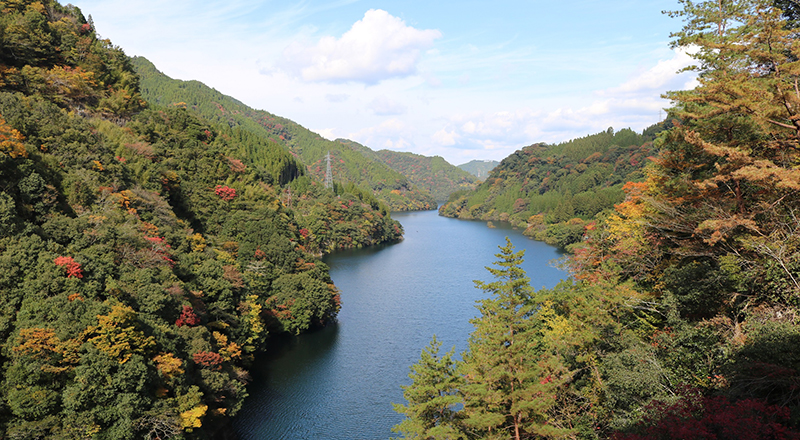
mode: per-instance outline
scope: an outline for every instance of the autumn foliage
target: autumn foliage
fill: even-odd
[[[227,201],[231,201],[236,198],[236,189],[226,186],[218,185],[215,188],[215,192],[217,196],[219,196],[222,200]]]
[[[221,368],[221,364],[223,363],[224,359],[220,354],[213,352],[201,351],[193,355],[193,361],[198,365],[209,368],[213,370],[217,370]]]
[[[648,415],[631,433],[615,433],[613,440],[663,440],[680,439],[703,440],[795,440],[800,439],[800,433],[788,428],[790,413],[787,408],[769,404],[762,400],[750,399],[732,401],[724,397],[703,397],[695,391],[692,396],[685,392],[677,402],[670,404],[659,402],[652,402],[645,410]]]
[[[287,150],[243,129],[202,119],[192,106],[162,108],[154,101],[145,109],[135,62],[109,40],[98,38],[92,23],[78,7],[51,0],[0,1],[0,274],[0,341],[4,341],[0,374],[0,438],[203,439],[242,408],[250,360],[264,348],[268,332],[263,311],[269,297],[280,296],[280,303],[296,300],[296,329],[322,325],[334,318],[338,307],[326,285],[331,282],[327,267],[298,243],[301,218],[278,197],[282,189],[306,169]]]
[[[19,131],[9,126],[4,118],[0,114],[0,153],[10,156],[11,158],[22,157],[27,157],[27,153],[22,142],[25,138]]]
[[[54,263],[58,266],[64,268],[67,276],[67,278],[83,278],[82,268],[80,264],[74,261],[73,257],[65,256],[60,256],[55,259]]]
[[[200,322],[198,315],[194,311],[193,307],[188,305],[184,305],[181,313],[175,324],[176,326],[181,327],[185,325],[190,327],[198,325]]]

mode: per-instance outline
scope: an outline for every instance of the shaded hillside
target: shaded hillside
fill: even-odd
[[[415,187],[409,179],[378,160],[366,157],[353,149],[343,147],[340,143],[328,140],[290,120],[259,110],[254,110],[233,98],[222,94],[197,81],[184,81],[172,79],[157,70],[154,65],[144,58],[136,56],[133,60],[134,67],[141,77],[141,91],[146,100],[160,106],[186,106],[212,121],[249,132],[283,146],[290,151],[306,165],[308,174],[321,183],[324,179],[326,170],[325,156],[330,151],[333,180],[342,183],[351,182],[359,186],[371,189],[377,198],[388,205],[390,209],[398,211],[432,209],[437,206],[434,199],[428,192]]]
[[[488,176],[490,171],[496,167],[500,162],[492,160],[474,160],[464,164],[458,165],[458,168],[468,172],[473,175],[477,177],[478,179],[483,180]]]
[[[642,170],[648,157],[655,152],[652,142],[659,127],[655,126],[640,135],[627,128],[614,133],[613,129],[556,145],[536,144],[525,147],[509,156],[493,169],[486,180],[474,191],[454,194],[440,209],[442,216],[497,221],[507,221],[526,230],[527,235],[564,247],[579,240],[586,222],[602,211],[611,208],[624,199],[623,184],[645,178]]]
[[[352,148],[367,157],[381,161],[391,168],[405,176],[416,186],[431,193],[438,202],[447,200],[450,194],[456,191],[476,188],[476,179],[472,175],[452,165],[439,156],[429,157],[412,153],[386,150],[373,151],[367,147],[350,140],[337,139],[337,141]]]

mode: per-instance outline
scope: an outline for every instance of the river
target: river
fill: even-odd
[[[239,438],[246,440],[333,440],[386,439],[397,436],[390,429],[403,418],[393,411],[391,403],[405,403],[400,386],[409,384],[409,367],[418,361],[422,349],[427,346],[435,333],[445,351],[455,346],[457,355],[465,350],[472,327],[469,321],[478,313],[474,303],[486,295],[474,287],[473,280],[494,281],[485,267],[490,266],[508,236],[517,249],[526,249],[524,267],[534,287],[554,287],[566,274],[551,264],[561,256],[553,247],[525,238],[521,232],[499,224],[493,230],[484,223],[439,217],[435,211],[392,214],[405,228],[405,239],[400,243],[329,255],[324,260],[330,267],[331,276],[341,293],[343,305],[336,324],[310,334],[275,341],[253,369],[254,381],[249,387],[250,395],[233,424]]]

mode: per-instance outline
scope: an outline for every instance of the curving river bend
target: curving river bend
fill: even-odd
[[[391,403],[405,403],[400,386],[410,383],[409,366],[418,361],[421,350],[428,345],[433,334],[442,341],[445,352],[455,345],[457,354],[465,350],[472,326],[468,321],[476,315],[475,301],[483,298],[483,292],[474,287],[473,280],[493,281],[485,267],[490,266],[508,236],[518,250],[526,249],[524,267],[534,287],[554,287],[566,274],[551,265],[561,255],[551,246],[525,238],[520,232],[499,224],[496,229],[487,228],[486,223],[451,219],[438,216],[436,211],[392,214],[405,228],[405,239],[400,243],[355,251],[341,252],[325,257],[332,278],[340,290],[343,304],[337,324],[307,335],[275,341],[253,369],[254,382],[249,385],[250,395],[233,425],[242,440],[332,440],[387,439],[396,435],[390,429],[403,418],[392,410]]]

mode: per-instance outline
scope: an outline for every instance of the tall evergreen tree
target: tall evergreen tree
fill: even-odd
[[[530,281],[522,267],[524,251],[516,252],[508,237],[494,264],[497,268],[487,268],[497,280],[490,283],[476,281],[477,287],[493,296],[479,302],[480,317],[473,320],[475,328],[470,337],[469,346],[460,369],[465,381],[462,387],[466,427],[471,438],[494,439],[520,439],[532,436],[555,437],[565,434],[565,430],[556,428],[548,423],[548,413],[555,401],[555,392],[559,381],[554,379],[558,366],[557,358],[545,350],[538,335],[539,320],[533,319],[539,306],[531,301]]]
[[[460,422],[461,416],[457,409],[461,402],[458,390],[462,378],[456,374],[456,365],[452,358],[454,349],[443,355],[438,355],[442,343],[434,336],[429,346],[423,349],[419,362],[411,367],[409,376],[412,380],[412,385],[402,386],[408,405],[394,404],[395,411],[406,416],[404,420],[393,428],[394,432],[402,433],[405,439],[434,440],[453,440],[465,438],[461,430]]]

